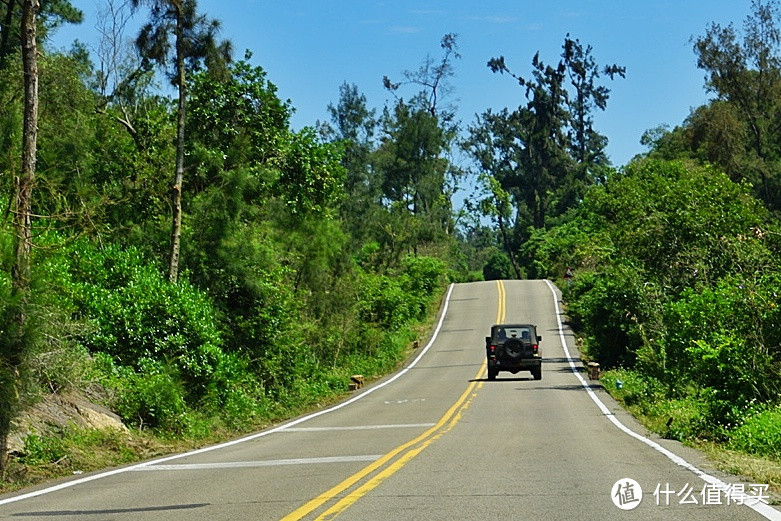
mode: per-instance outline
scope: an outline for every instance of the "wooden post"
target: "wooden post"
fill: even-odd
[[[349,391],[353,391],[363,387],[364,385],[364,375],[353,375],[349,384],[348,385]]]

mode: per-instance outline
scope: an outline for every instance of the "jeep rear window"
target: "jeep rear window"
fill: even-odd
[[[506,338],[510,338],[514,337],[523,339],[527,339],[531,337],[531,333],[529,328],[503,327],[505,328],[497,328],[496,334],[496,338],[502,340]]]

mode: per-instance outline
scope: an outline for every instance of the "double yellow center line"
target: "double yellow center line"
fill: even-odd
[[[497,280],[498,301],[498,307],[496,323],[497,324],[505,323],[504,322],[506,318],[506,294],[504,285],[502,280]]]
[[[283,518],[282,521],[299,521],[331,500],[338,500],[332,505],[315,519],[320,520],[333,519],[387,479],[398,471],[435,441],[451,430],[460,419],[477,394],[473,393],[483,385],[481,378],[485,370],[485,364],[483,364],[464,392],[437,423],[419,436],[399,446],[335,486],[300,507]],[[497,323],[503,322],[506,312],[504,284],[497,280],[499,299],[497,315]],[[344,496],[344,491],[359,485]]]

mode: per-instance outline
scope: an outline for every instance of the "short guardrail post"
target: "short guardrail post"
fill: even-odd
[[[364,385],[364,375],[352,375],[350,379],[351,380],[348,385],[349,391],[353,391],[363,387]]]

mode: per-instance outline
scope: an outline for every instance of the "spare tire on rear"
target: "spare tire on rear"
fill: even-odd
[[[523,344],[521,340],[517,338],[511,338],[506,340],[504,344],[504,349],[507,356],[511,358],[517,358],[521,356],[523,351]]]

